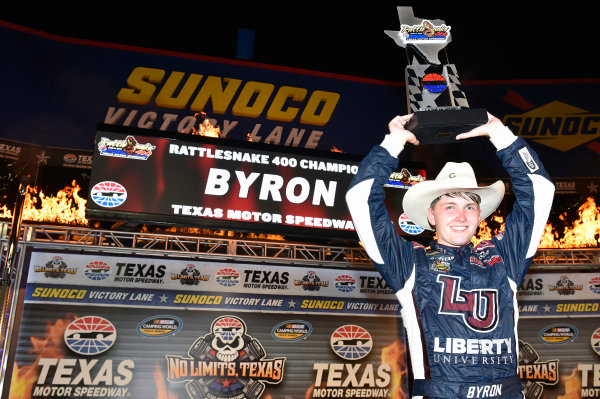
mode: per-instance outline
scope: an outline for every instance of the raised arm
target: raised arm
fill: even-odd
[[[390,133],[385,136],[381,145],[375,146],[361,162],[357,173],[350,185],[346,195],[346,201],[359,237],[365,249],[379,271],[393,290],[397,291],[402,288],[412,269],[412,244],[405,241],[398,235],[386,209],[384,202],[385,195],[384,186],[388,181],[391,174],[398,165],[398,156],[407,142],[418,145],[418,141],[412,133],[404,129],[404,125],[410,119],[411,115],[395,117],[389,124]]]
[[[518,285],[522,281],[537,250],[551,208],[554,192],[554,186],[537,155],[522,138],[516,136],[496,118],[490,115],[489,123],[474,129],[470,132],[459,135],[456,139],[463,139],[476,136],[488,136],[497,150],[497,154],[511,178],[512,188],[516,198],[512,211],[506,219],[504,233],[496,237],[494,241],[502,254],[509,269],[510,276]]]

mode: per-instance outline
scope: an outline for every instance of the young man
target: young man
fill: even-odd
[[[360,164],[358,172],[348,190],[346,198],[359,238],[378,270],[398,297],[409,346],[413,375],[413,397],[447,398],[523,398],[522,387],[518,375],[517,290],[537,249],[552,202],[554,187],[537,156],[522,139],[515,136],[496,118],[490,115],[488,123],[456,137],[460,139],[486,135],[497,149],[497,154],[511,178],[516,200],[511,213],[506,219],[504,232],[475,246],[470,243],[481,220],[492,214],[500,203],[504,194],[504,184],[500,181],[489,186],[479,187],[471,166],[466,163],[447,163],[433,181],[420,182],[408,190],[403,201],[403,210],[414,223],[424,228],[436,231],[437,239],[427,248],[417,243],[408,242],[398,236],[385,207],[383,186],[399,163],[397,157],[407,142],[418,146],[418,139],[403,127],[412,115],[398,116],[389,123],[390,132],[379,146],[375,146]]]

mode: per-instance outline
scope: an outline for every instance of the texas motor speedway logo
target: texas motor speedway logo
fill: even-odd
[[[103,317],[92,315],[87,315],[75,319],[64,328],[62,340],[71,353],[63,355],[60,341],[55,341],[46,337],[39,338],[39,342],[46,342],[46,353],[38,358],[33,369],[40,373],[31,389],[31,398],[97,397],[111,398],[118,397],[132,397],[129,386],[132,380],[135,363],[133,359],[127,359],[117,360],[110,356],[98,356],[110,350],[117,339],[117,331],[112,322]],[[11,397],[23,397],[13,391],[15,384],[11,386]],[[66,320],[58,320],[50,328],[62,325]],[[13,381],[19,378],[13,375]]]
[[[211,326],[211,332],[197,339],[188,350],[188,357],[166,355],[168,374],[168,382],[173,383],[185,383],[188,394],[192,399],[198,398],[217,399],[259,399],[265,389],[265,383],[272,384],[279,384],[283,377],[285,358],[265,359],[266,354],[260,342],[246,333],[247,329],[243,320],[234,316],[227,315],[215,319]]]

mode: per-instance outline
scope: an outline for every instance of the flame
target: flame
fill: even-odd
[[[37,365],[40,358],[63,358],[65,354],[64,351],[64,334],[65,328],[78,316],[69,315],[64,319],[59,319],[53,324],[47,321],[45,333],[43,337],[30,337],[33,348],[31,352],[37,354],[36,360],[31,365],[19,367],[15,361],[13,368],[9,398],[27,399],[31,398],[33,387],[39,376],[39,370]]]
[[[578,209],[579,218],[570,225],[565,226],[561,235],[549,221],[546,225],[538,248],[575,248],[600,247],[600,208],[596,206],[595,201],[593,197],[588,197],[586,201]],[[472,241],[474,245],[478,244],[481,240],[488,240],[504,230],[504,219],[500,214],[495,214],[491,220],[492,224],[497,224],[496,228],[490,227],[485,220],[481,221],[477,232]],[[566,212],[558,218],[565,223],[567,218]]]
[[[406,393],[403,391],[401,383],[407,378],[407,369],[405,361],[405,357],[406,347],[404,343],[398,340],[393,343],[382,350],[381,360],[382,364],[388,364],[391,368],[391,386],[392,387],[390,398],[395,399],[406,399]]]
[[[0,218],[12,218],[12,212],[8,209],[6,205],[2,205],[0,208]]]
[[[557,399],[579,399],[581,391],[582,386],[581,385],[580,374],[577,367],[575,367],[572,372],[570,376],[561,376],[561,379],[565,388],[565,394],[557,396]]]
[[[198,130],[194,128],[192,134],[196,135],[200,135],[202,136],[219,138],[221,133],[220,126],[213,126],[210,120],[207,117],[199,126]]]
[[[340,149],[339,150],[336,146],[332,146],[331,151],[334,152],[343,153],[344,151]]]
[[[540,245],[541,248],[575,248],[598,247],[600,242],[600,208],[596,206],[595,201],[593,197],[588,197],[586,202],[579,207],[578,211],[579,219],[573,222],[571,227],[565,227],[561,238],[557,239],[558,234],[547,224]],[[566,213],[559,217],[562,221],[566,221]]]
[[[167,392],[165,381],[163,374],[158,363],[155,364],[155,369],[153,373],[153,377],[156,384],[157,394],[156,399],[177,399],[177,395],[174,395]]]
[[[74,181],[54,196],[48,196],[37,187],[30,188],[26,196],[23,207],[23,220],[28,221],[83,226],[89,226],[90,222],[85,217],[85,211],[87,200],[79,196],[80,186]],[[600,210],[593,197],[588,197],[585,203],[580,206],[577,212],[579,219],[564,227],[562,234],[551,223],[547,223],[538,248],[575,248],[600,247]],[[504,230],[504,217],[497,212],[489,220],[490,224],[485,220],[481,221],[477,232],[472,240],[474,246],[483,240],[488,240]],[[188,234],[232,237],[239,234],[232,231],[203,229],[187,227],[171,227],[158,230],[154,232],[168,232]],[[284,236],[275,234],[247,233],[239,238],[279,241],[284,241]],[[3,204],[0,208],[0,218],[12,218],[12,212]],[[567,217],[566,212],[558,217],[562,222],[566,222]],[[141,232],[150,232],[144,225]]]
[[[482,220],[475,235],[472,239],[473,244],[476,245],[483,240],[489,240],[495,235],[503,231],[504,231],[504,218],[500,214],[496,214],[492,216],[491,221],[500,226],[494,229],[493,229],[487,224],[486,220]]]
[[[79,196],[80,187],[74,179],[71,186],[67,186],[63,189],[57,192],[56,196],[48,196],[36,186],[29,189],[24,200],[22,219],[26,221],[88,226],[89,222],[85,217],[85,212],[87,200]],[[12,212],[4,206],[0,210],[0,217],[5,218],[12,218]]]

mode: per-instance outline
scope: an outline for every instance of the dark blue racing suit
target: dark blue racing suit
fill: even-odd
[[[552,201],[554,187],[537,156],[522,139],[514,136],[506,127],[500,140],[493,141],[498,150],[497,154],[511,178],[516,199],[512,211],[506,219],[504,232],[475,246],[471,244],[457,248],[442,245],[433,241],[428,249],[417,243],[404,241],[397,233],[384,205],[384,185],[399,162],[385,145],[388,135],[381,146],[375,146],[360,164],[358,171],[348,190],[346,198],[360,239],[378,270],[396,294],[402,307],[401,313],[407,334],[414,378],[413,397],[460,398],[522,398],[522,387],[518,377],[517,290],[527,271],[544,229]]]

